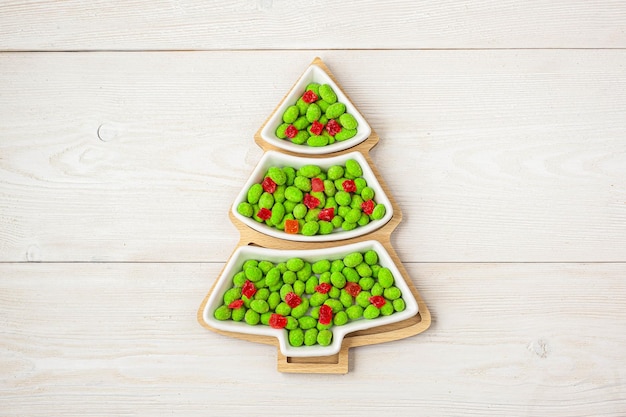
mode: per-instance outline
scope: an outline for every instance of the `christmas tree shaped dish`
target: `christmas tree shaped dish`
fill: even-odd
[[[430,313],[391,244],[391,234],[401,221],[402,215],[368,153],[380,139],[363,119],[358,121],[358,126],[367,128],[367,137],[361,138],[354,137],[322,147],[299,145],[289,148],[286,139],[268,138],[263,132],[276,131],[275,124],[282,122],[282,113],[293,97],[302,97],[302,86],[311,86],[310,73],[316,74],[315,83],[332,85],[337,97],[350,104],[350,112],[362,118],[321,60],[317,57],[255,136],[255,141],[266,153],[237,198],[229,215],[240,234],[239,244],[198,309],[198,320],[202,326],[217,333],[244,340],[276,346],[278,350],[278,370],[282,372],[307,373],[348,373],[348,350],[354,347],[398,340],[419,334],[430,326]],[[282,175],[268,175],[267,168],[290,166],[296,170],[304,166],[316,165],[326,169],[350,160],[358,161],[368,185],[372,185],[375,204],[385,206],[385,214],[364,224],[361,228],[335,224],[332,231],[328,233],[309,227],[307,235],[284,232],[292,224],[302,228],[307,223],[306,216],[297,220],[298,215],[276,228],[281,213],[276,214],[268,196],[259,204],[256,194],[248,201],[250,184],[262,183],[263,193],[275,194],[278,184],[264,183],[266,175],[282,183]],[[308,222],[325,222],[319,216],[329,197],[318,194],[301,181],[302,193],[320,196],[319,204],[299,202],[310,216]],[[302,171],[312,184],[318,173]],[[337,208],[336,216],[348,216],[348,210]],[[343,187],[343,180],[352,178],[342,178],[335,182],[335,186]],[[364,217],[371,207],[359,207]],[[239,205],[245,201],[253,203],[240,209]],[[351,211],[362,204],[358,199]],[[328,179],[324,171],[319,179]]]

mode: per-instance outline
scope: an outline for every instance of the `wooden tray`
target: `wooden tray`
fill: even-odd
[[[320,249],[345,245],[368,240],[376,240],[384,246],[408,285],[418,305],[419,311],[416,316],[396,323],[351,333],[345,336],[340,352],[336,355],[320,357],[286,357],[280,351],[278,341],[275,337],[252,335],[218,330],[208,325],[203,318],[203,311],[217,281],[206,295],[197,312],[197,319],[203,327],[220,334],[244,340],[277,346],[278,355],[278,371],[289,373],[315,373],[346,374],[349,368],[348,352],[351,347],[369,345],[397,340],[416,335],[424,331],[430,326],[431,320],[429,311],[391,244],[391,234],[402,220],[402,213],[370,157],[369,152],[378,143],[379,137],[373,129],[371,135],[364,142],[343,151],[322,155],[305,155],[309,158],[318,158],[334,156],[349,152],[358,151],[364,156],[393,207],[393,215],[389,222],[377,230],[364,236],[330,242],[308,242],[288,241],[263,234],[242,223],[229,212],[230,219],[240,232],[240,240],[237,246],[253,245],[275,249]],[[278,148],[264,141],[260,135],[261,128],[255,135],[255,141],[264,151],[273,150],[288,154],[299,155]],[[319,66],[339,85],[321,59],[317,58],[312,63]]]

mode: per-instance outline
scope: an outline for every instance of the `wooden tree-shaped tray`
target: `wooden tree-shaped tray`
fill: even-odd
[[[219,330],[208,325],[203,318],[204,309],[215,287],[215,282],[198,308],[197,319],[203,327],[220,334],[244,340],[277,346],[278,355],[278,371],[290,373],[320,373],[343,374],[348,372],[348,354],[349,348],[398,340],[419,334],[430,326],[431,320],[429,311],[419,293],[414,286],[391,243],[391,234],[402,220],[401,211],[370,157],[369,152],[379,142],[379,138],[372,128],[370,136],[364,141],[354,147],[330,154],[318,155],[307,155],[307,157],[327,157],[357,151],[363,155],[376,177],[381,187],[387,196],[393,208],[393,216],[384,226],[366,235],[348,239],[328,242],[308,242],[285,240],[264,234],[253,229],[239,221],[233,214],[229,213],[231,220],[241,234],[237,247],[252,245],[275,249],[294,249],[303,250],[327,248],[346,245],[367,240],[375,240],[382,244],[404,278],[419,308],[417,315],[399,322],[358,331],[346,335],[341,346],[341,350],[335,355],[319,357],[287,357],[280,352],[278,341],[275,337],[254,335]],[[263,140],[259,130],[255,135],[255,141],[265,152],[272,150],[294,155],[298,154],[280,149]],[[312,62],[324,70],[333,81],[338,84],[328,69],[318,57]]]

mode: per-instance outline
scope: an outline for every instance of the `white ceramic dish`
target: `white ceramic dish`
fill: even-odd
[[[387,223],[393,217],[393,207],[364,156],[359,152],[351,152],[339,156],[323,158],[300,157],[273,151],[269,151],[264,154],[244,186],[238,195],[231,209],[234,216],[249,227],[264,234],[285,240],[311,242],[322,242],[342,240],[357,237],[375,231]],[[374,189],[375,193],[374,199],[377,204],[385,204],[386,212],[382,219],[371,221],[368,225],[358,227],[350,231],[345,231],[341,229],[337,229],[330,234],[324,235],[305,236],[301,234],[289,234],[248,217],[243,216],[237,212],[238,204],[247,200],[247,191],[253,184],[262,182],[264,175],[270,167],[276,166],[280,167],[289,166],[296,169],[307,164],[315,164],[326,170],[333,165],[344,165],[348,159],[353,159],[360,163],[363,173],[363,177],[367,182],[368,186]]]
[[[279,148],[289,151],[302,154],[317,155],[327,154],[347,149],[356,145],[367,139],[371,133],[371,128],[364,118],[336,84],[321,67],[315,64],[311,64],[292,88],[278,108],[274,112],[261,131],[261,137],[267,142]],[[282,122],[282,116],[286,108],[294,104],[303,93],[307,85],[312,82],[323,84],[329,84],[333,89],[338,97],[338,101],[346,104],[346,112],[352,114],[358,122],[357,133],[354,137],[347,140],[322,147],[311,147],[307,145],[298,145],[293,143],[288,139],[281,139],[276,136],[275,132],[277,128]]]
[[[418,313],[418,305],[405,280],[385,248],[378,241],[370,240],[352,244],[325,249],[303,250],[280,250],[249,246],[240,247],[235,251],[219,278],[203,310],[203,320],[210,326],[219,330],[253,335],[272,336],[278,339],[281,353],[289,357],[310,357],[334,355],[340,351],[343,339],[349,333],[398,322],[414,316]],[[283,329],[276,329],[261,324],[254,326],[249,325],[244,322],[236,322],[231,320],[221,321],[214,318],[213,313],[222,304],[224,293],[232,287],[233,275],[239,271],[247,259],[266,260],[276,263],[282,262],[294,257],[298,257],[310,262],[314,262],[321,259],[333,260],[342,258],[348,254],[357,251],[364,252],[371,249],[378,253],[380,266],[389,268],[395,277],[395,286],[401,290],[406,306],[404,311],[370,320],[362,318],[342,326],[335,326],[331,328],[333,335],[332,343],[328,346],[319,345],[295,347],[290,346],[287,339],[287,331]]]

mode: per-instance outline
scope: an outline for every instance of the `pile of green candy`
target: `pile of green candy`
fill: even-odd
[[[270,167],[265,173],[261,182],[253,184],[247,191],[246,200],[238,204],[237,212],[244,217],[248,217],[289,234],[300,234],[308,236],[329,234],[336,230],[349,231],[384,217],[386,213],[386,205],[375,203],[375,190],[366,183],[360,163],[353,159],[347,159],[344,165],[334,165],[325,170],[316,165],[305,165],[296,170],[292,167]]]
[[[401,290],[396,286],[394,277],[390,269],[380,265],[378,253],[372,250],[361,252],[354,252],[335,260],[325,259],[309,262],[300,258],[291,258],[283,262],[276,263],[265,260],[248,259],[243,263],[242,268],[232,276],[232,286],[224,293],[222,303],[214,312],[216,320],[244,322],[250,325],[266,325],[276,329],[286,329],[289,343],[293,347],[320,345],[327,346],[333,341],[332,326],[340,326],[362,319],[371,320],[406,310],[406,306]]]

